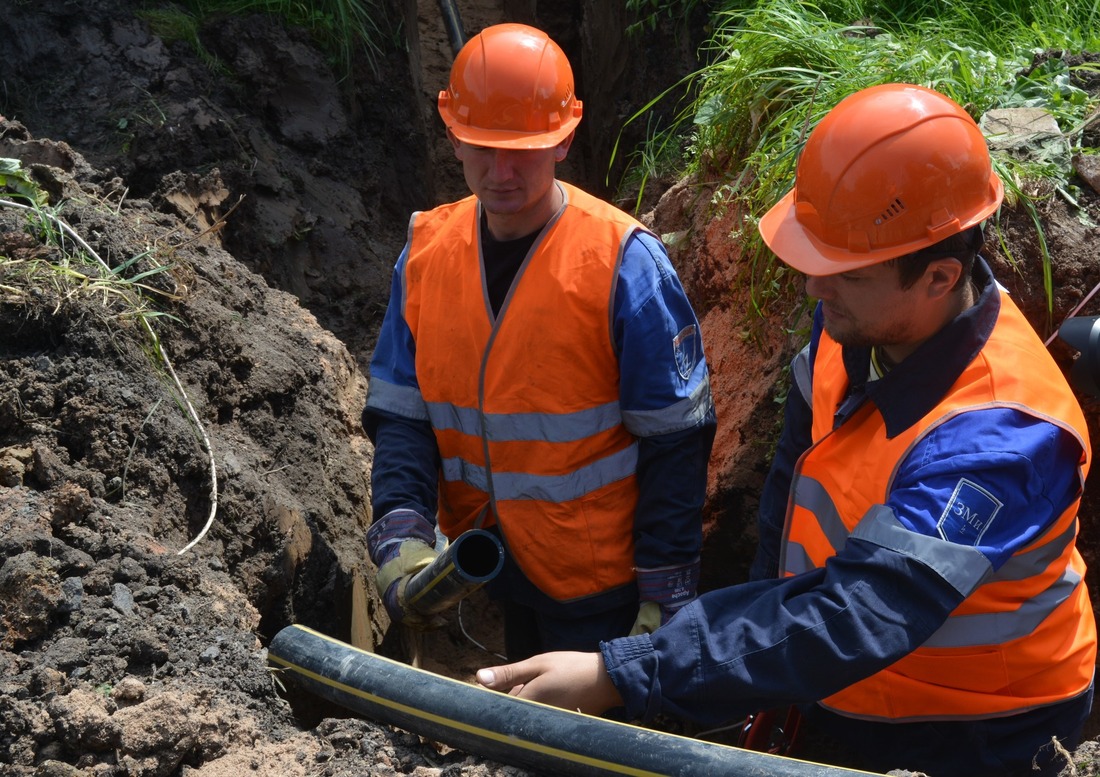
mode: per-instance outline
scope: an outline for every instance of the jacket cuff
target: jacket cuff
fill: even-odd
[[[627,720],[640,720],[647,723],[653,721],[661,710],[660,683],[656,680],[658,661],[649,633],[644,633],[635,636],[620,638],[600,643],[600,649],[607,672],[623,700]]]
[[[432,549],[436,543],[435,527],[433,523],[412,509],[397,509],[388,513],[372,523],[367,532],[367,547],[371,561],[379,568],[399,555],[401,544],[411,539],[421,542]]]

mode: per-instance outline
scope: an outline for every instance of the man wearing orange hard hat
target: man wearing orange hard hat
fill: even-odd
[[[412,216],[407,243],[396,264],[389,304],[370,368],[370,389],[362,421],[375,446],[372,474],[373,522],[367,534],[370,556],[379,569],[375,584],[393,620],[415,627],[429,626],[405,597],[407,582],[437,556],[436,529],[451,541],[476,528],[497,535],[505,552],[502,571],[488,583],[489,594],[504,606],[506,654],[514,660],[552,649],[594,650],[602,639],[653,630],[694,597],[698,583],[707,464],[716,424],[698,322],[659,238],[623,211],[556,178],[556,165],[566,158],[582,113],[569,62],[561,48],[543,32],[521,24],[490,26],[469,40],[458,54],[437,106],[472,196]]]
[[[645,720],[668,713],[716,726],[764,710],[795,705],[819,748],[792,755],[825,754],[847,766],[880,771],[903,769],[948,776],[1056,774],[1062,762],[1051,741],[1075,748],[1092,704],[1096,631],[1077,540],[1077,511],[1089,465],[1090,447],[1085,419],[1070,387],[1035,332],[981,259],[982,222],[997,210],[1004,195],[979,127],[961,107],[937,91],[908,84],[886,84],[859,91],[839,103],[812,131],[799,160],[794,188],[759,221],[762,237],[781,260],[806,275],[807,293],[818,299],[809,345],[794,359],[783,434],[760,502],[759,547],[749,582],[704,594],[657,632],[603,643],[599,654],[557,653],[482,671],[481,682],[497,690],[521,686],[519,696],[595,713],[624,703],[629,716]]]

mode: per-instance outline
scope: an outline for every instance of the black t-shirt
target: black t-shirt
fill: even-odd
[[[487,291],[494,316],[498,315],[516,274],[521,266],[541,228],[530,234],[516,239],[501,241],[497,240],[492,236],[488,227],[486,217],[483,212],[480,227],[482,250],[482,256],[485,268]]]

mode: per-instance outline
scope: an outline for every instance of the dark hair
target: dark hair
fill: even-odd
[[[924,273],[929,263],[933,260],[950,257],[956,258],[962,265],[963,270],[953,290],[959,288],[969,280],[975,259],[985,241],[981,225],[975,225],[921,250],[889,260],[885,264],[895,264],[898,268],[900,285],[904,289],[910,288]]]

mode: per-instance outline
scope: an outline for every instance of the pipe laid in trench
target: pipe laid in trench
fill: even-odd
[[[742,777],[850,777],[867,773],[712,743],[573,712],[522,699],[431,673],[367,652],[307,628],[291,624],[278,632],[268,648],[270,662],[289,670],[297,682],[312,693],[369,718],[498,762],[562,776],[614,775],[704,777],[727,774]]]
[[[453,0],[439,0],[440,11],[453,52],[456,56],[466,42],[466,36],[459,12]]]

